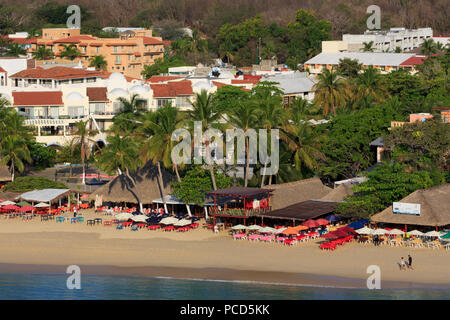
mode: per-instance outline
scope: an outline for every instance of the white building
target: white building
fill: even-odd
[[[349,48],[357,46],[363,47],[364,42],[368,43],[373,41],[373,46],[376,52],[381,52],[386,51],[393,52],[397,47],[401,48],[402,52],[407,52],[419,47],[425,39],[429,39],[433,37],[433,30],[429,28],[408,29],[404,28],[392,28],[389,30],[368,30],[363,34],[359,35],[351,34],[345,34],[342,36],[342,40],[348,43]]]

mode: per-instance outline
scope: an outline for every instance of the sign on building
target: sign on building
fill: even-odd
[[[409,203],[393,202],[393,213],[403,214],[420,215],[420,211],[421,205],[419,204]]]

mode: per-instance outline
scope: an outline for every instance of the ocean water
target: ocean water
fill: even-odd
[[[69,290],[66,285],[67,276],[59,274],[0,274],[0,300],[14,299],[25,300],[121,300],[223,300],[314,300],[337,299],[355,300],[394,299],[450,299],[450,289],[388,289],[374,290],[341,288],[277,285],[272,284],[201,280],[186,280],[167,278],[148,278],[128,276],[83,275],[81,281],[81,289]]]

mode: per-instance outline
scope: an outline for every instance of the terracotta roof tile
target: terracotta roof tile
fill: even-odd
[[[74,68],[64,67],[52,67],[54,68],[42,69],[28,69],[24,70],[12,75],[11,78],[21,78],[44,79],[72,79],[90,77],[98,77],[102,75],[102,72],[98,71],[92,71]]]
[[[97,38],[87,35],[81,35],[79,36],[74,36],[56,40],[52,41],[55,43],[78,43],[82,41],[80,40],[96,40]]]
[[[176,97],[179,95],[193,95],[193,89],[192,91],[191,81],[187,80],[182,81],[170,82],[163,84],[152,84],[150,85],[153,92],[153,96],[156,98],[161,98]]]
[[[107,88],[105,87],[90,87],[88,88],[87,89],[87,95],[89,99],[90,102],[108,101],[107,94]]]
[[[401,63],[400,66],[410,66],[419,65],[423,64],[427,57],[423,56],[413,56],[415,57],[411,57]]]
[[[150,37],[143,37],[142,36],[144,45],[164,45],[164,42],[160,40]]]
[[[148,79],[148,82],[154,83],[163,82],[168,82],[166,81],[181,79],[181,77],[173,76],[152,76],[152,77]]]
[[[14,106],[46,106],[59,105],[63,105],[62,96],[62,92],[58,91],[38,91],[36,92],[12,92],[13,97],[14,101]]]

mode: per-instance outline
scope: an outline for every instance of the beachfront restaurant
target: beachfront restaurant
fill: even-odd
[[[244,225],[246,225],[248,219],[255,217],[262,213],[271,211],[270,196],[272,189],[266,189],[243,187],[231,187],[223,189],[207,192],[206,194],[212,198],[212,205],[209,211],[210,214],[213,219],[213,224],[216,225],[217,217],[221,220],[228,220],[237,219],[242,220]]]
[[[51,208],[52,206],[57,204],[60,208],[62,203],[60,202],[64,199],[67,199],[70,194],[74,192],[69,189],[53,189],[49,189],[37,190],[26,192],[17,197],[16,200],[25,201],[30,202],[33,207],[36,202],[36,204],[41,203],[48,203],[48,208]]]

